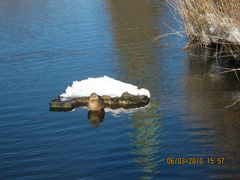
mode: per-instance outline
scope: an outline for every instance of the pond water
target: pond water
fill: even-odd
[[[179,30],[180,26],[169,10],[164,1],[156,0],[124,0],[120,1],[106,0],[47,0],[43,1],[27,0],[0,0],[0,98],[0,179],[144,179],[240,179],[240,157],[240,113],[238,105],[225,108],[239,98],[240,84],[234,76],[218,74],[214,54],[208,51],[184,50],[187,41],[186,37],[168,36],[159,39],[155,37],[171,32],[171,28]],[[72,112],[49,112],[49,101],[61,93],[75,80],[80,80],[90,77],[97,77],[107,75],[111,77],[149,89],[151,93],[151,103],[146,107],[130,113],[113,114],[107,111],[102,122],[92,122],[88,118],[88,110],[79,108]],[[168,165],[167,160],[171,158],[204,158],[203,164]],[[224,162],[217,163],[217,159],[213,164],[208,164],[207,158],[223,158]]]

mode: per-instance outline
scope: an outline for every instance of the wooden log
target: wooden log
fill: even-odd
[[[108,107],[114,109],[121,108],[125,108],[125,109],[141,107],[145,106],[149,103],[150,99],[146,96],[143,95],[139,96],[133,95],[126,92],[127,93],[123,93],[121,97],[112,97],[104,95],[105,96],[101,96],[104,102],[104,107]],[[52,111],[70,111],[75,108],[78,107],[80,107],[87,106],[89,97],[85,97],[75,98],[65,101],[61,101],[61,99],[62,98],[58,97],[57,98],[49,102],[51,112]]]

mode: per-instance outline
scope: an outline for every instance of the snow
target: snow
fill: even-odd
[[[216,31],[215,27],[211,26],[209,29],[211,33],[214,33]]]
[[[200,17],[206,21],[206,26],[203,26],[203,28],[200,33],[194,29],[199,28],[197,27],[192,27],[194,26],[190,23],[187,24],[188,30],[190,30],[194,35],[199,36],[198,32],[202,35],[202,39],[205,44],[210,44],[211,42],[218,43],[219,41],[226,40],[229,42],[236,43],[240,43],[240,32],[239,23],[237,23],[236,19],[229,17],[223,17],[222,13],[217,13],[213,14],[211,13],[207,13],[202,15]]]
[[[96,93],[101,96],[103,95],[107,95],[111,97],[119,97],[125,92],[127,92],[133,95],[144,95],[150,98],[150,94],[149,90],[143,88],[139,89],[138,87],[131,84],[125,83],[107,76],[102,76],[104,77],[90,78],[80,81],[73,81],[73,82],[72,86],[68,86],[65,92],[66,93],[61,94],[60,96],[62,101],[72,98],[83,97],[90,96],[92,92],[93,93]]]
[[[233,42],[240,42],[240,32],[238,28],[236,27],[232,27],[229,33],[229,37],[227,39],[228,41]]]

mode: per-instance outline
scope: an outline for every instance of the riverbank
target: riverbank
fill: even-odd
[[[181,15],[183,19],[185,30],[189,38],[189,46],[194,45],[206,47],[213,46],[215,47],[219,55],[223,54],[229,56],[229,55],[235,59],[240,60],[240,53],[239,49],[240,45],[240,1],[230,1],[224,0],[214,1],[202,0],[197,2],[193,0],[182,0],[180,1],[175,1],[174,5]]]

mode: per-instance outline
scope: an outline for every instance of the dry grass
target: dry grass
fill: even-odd
[[[198,45],[205,46],[216,45],[216,48],[221,51],[231,55],[236,59],[240,59],[240,0],[198,0],[200,1],[192,0],[173,0],[168,2],[177,9],[180,13],[183,19],[184,23],[185,30],[190,40],[190,44],[197,43]]]

